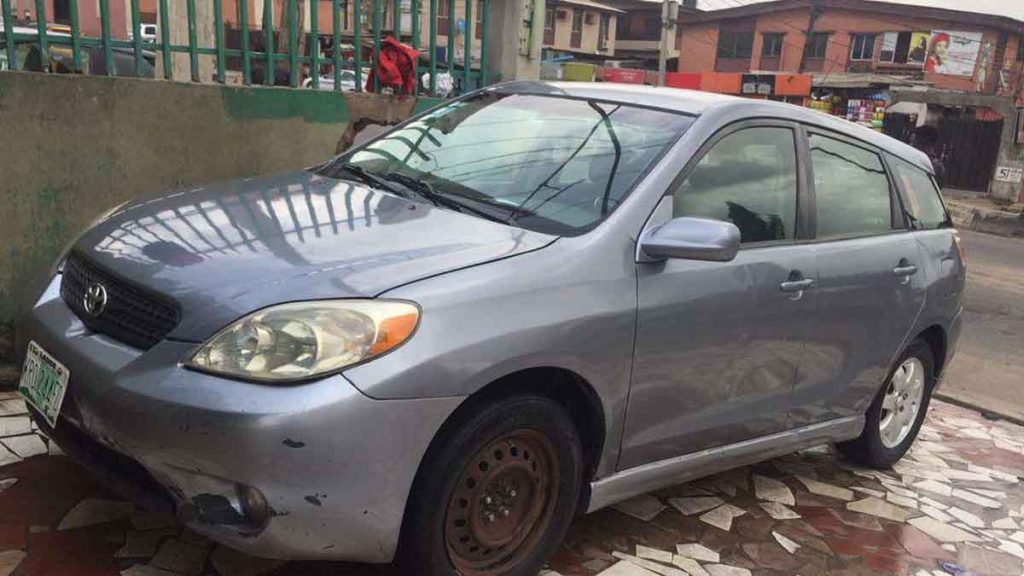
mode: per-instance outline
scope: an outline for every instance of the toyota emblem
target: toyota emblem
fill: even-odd
[[[107,304],[108,298],[105,287],[102,284],[96,283],[89,286],[85,293],[83,300],[85,311],[92,316],[97,317],[102,314]]]

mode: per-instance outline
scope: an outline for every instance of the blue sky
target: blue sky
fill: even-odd
[[[971,0],[967,3],[963,0],[888,0],[908,4],[913,4],[979,12],[1007,16],[1024,20],[1024,0]],[[734,7],[741,4],[747,4],[757,2],[762,0],[698,0],[698,4],[701,8],[710,10]]]

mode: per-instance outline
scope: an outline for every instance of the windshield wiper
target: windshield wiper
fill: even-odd
[[[463,200],[457,195],[439,193],[430,183],[401,173],[389,173],[386,179],[398,182],[402,185],[428,200],[436,206],[442,206],[463,213],[470,213],[486,219],[504,224],[508,224],[508,216],[503,217],[486,210],[470,205],[471,201]]]
[[[391,183],[379,176],[368,171],[363,166],[349,162],[348,162],[329,167],[337,171],[343,171],[353,175],[360,181],[371,186],[382,189],[400,196],[407,197],[404,191],[396,187]]]

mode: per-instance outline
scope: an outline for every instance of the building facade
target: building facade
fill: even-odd
[[[884,2],[860,0],[781,0],[710,12],[689,12],[681,22],[677,42],[680,49],[679,71],[812,73],[819,77],[839,78],[849,75],[882,75],[918,82],[936,89],[998,95],[1019,95],[1024,63],[1024,23],[1007,17]]]
[[[547,58],[570,57],[575,60],[594,61],[601,61],[612,58],[616,51],[616,32],[619,18],[625,12],[610,5],[588,0],[547,0],[545,12],[543,38],[543,46]]]

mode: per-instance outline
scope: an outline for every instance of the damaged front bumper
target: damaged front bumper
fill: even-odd
[[[59,276],[32,310],[25,334],[66,365],[72,375],[56,430],[42,426],[67,453],[84,464],[112,488],[152,508],[174,510],[191,528],[221,543],[252,555],[285,559],[341,559],[368,562],[388,562],[394,556],[406,502],[417,468],[436,431],[460,402],[459,398],[380,400],[368,399],[340,375],[297,386],[273,387],[225,379],[181,368],[180,361],[195,350],[195,343],[165,341],[144,352],[88,331],[58,296]]]

